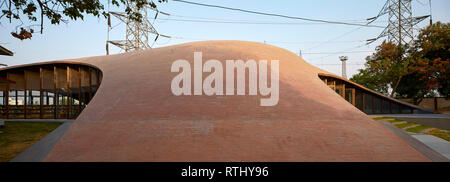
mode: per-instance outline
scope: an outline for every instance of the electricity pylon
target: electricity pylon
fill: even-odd
[[[414,26],[426,18],[430,17],[430,15],[415,17],[412,16],[412,8],[411,4],[412,0],[387,0],[385,4],[377,16],[367,19],[369,24],[373,22],[380,17],[388,13],[388,25],[377,38],[367,40],[367,45],[383,37],[387,36],[389,41],[397,45],[407,44],[411,43],[414,39]]]
[[[158,13],[169,15],[167,13],[161,12],[156,9],[151,7],[147,5],[139,9],[134,1],[128,1],[127,3],[131,6],[130,8],[135,12],[141,13],[142,17],[141,21],[129,18],[126,13],[122,12],[108,12],[108,32],[106,46],[106,54],[109,55],[109,44],[115,45],[120,48],[126,52],[128,52],[147,49],[151,47],[149,43],[151,41],[155,42],[159,36],[170,38],[170,37],[165,35],[159,34],[150,22],[148,18],[147,11],[149,8],[157,12],[155,18],[157,18]],[[115,17],[126,25],[125,40],[109,40],[109,34],[112,28],[111,25],[111,15]],[[151,40],[149,38],[149,34],[155,35],[155,38]]]

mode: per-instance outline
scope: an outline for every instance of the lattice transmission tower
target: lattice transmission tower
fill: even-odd
[[[367,40],[367,45],[383,37],[387,37],[387,40],[397,45],[401,45],[410,44],[414,39],[414,26],[425,19],[431,16],[430,15],[415,17],[413,17],[412,6],[412,0],[387,0],[385,4],[377,16],[367,19],[369,24],[373,22],[382,16],[388,14],[388,25],[377,38]]]
[[[141,21],[134,20],[129,18],[126,13],[122,12],[109,12],[109,1],[108,4],[108,28],[106,46],[106,54],[109,55],[109,44],[114,45],[120,48],[126,52],[129,52],[138,50],[142,50],[150,48],[152,44],[148,44],[151,42],[155,42],[159,36],[170,38],[170,37],[165,35],[159,34],[150,21],[148,17],[147,10],[150,9],[156,11],[155,20],[159,13],[170,15],[160,11],[155,8],[151,7],[147,5],[139,9],[134,1],[128,1],[127,3],[134,12],[139,12],[142,16]],[[109,40],[109,34],[113,27],[111,25],[111,15],[119,20],[126,25],[125,38],[124,40]],[[154,36],[154,40],[153,38],[149,38]]]

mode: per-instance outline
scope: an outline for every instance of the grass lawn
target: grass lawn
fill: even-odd
[[[62,124],[58,122],[5,122],[4,127],[0,128],[1,133],[0,134],[0,162],[6,162],[12,159],[19,154],[38,141],[52,131]]]
[[[450,141],[450,131],[448,130],[442,130],[437,129],[430,131],[425,134],[428,134],[444,139],[448,141]]]
[[[429,126],[425,126],[421,125],[416,127],[406,129],[406,131],[415,133],[419,133],[423,130],[425,129],[432,128]]]
[[[394,125],[399,128],[404,128],[408,126],[415,125],[415,123],[402,123],[404,124],[400,124]]]
[[[424,134],[434,135],[432,136],[434,136],[450,141],[450,130],[445,130],[435,129]],[[429,126],[420,125],[415,127],[406,129],[407,132],[420,133],[420,131],[424,130],[425,129],[432,128]],[[385,120],[390,123],[402,122],[404,120],[394,119],[390,117],[377,117],[372,119],[377,120]],[[417,124],[416,123],[406,122],[408,123],[399,124],[395,125],[395,124],[393,125],[400,129],[413,125]],[[389,119],[391,120],[386,120]]]

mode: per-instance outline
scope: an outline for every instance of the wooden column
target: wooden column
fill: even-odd
[[[383,107],[384,99],[380,98],[380,113],[383,113]]]
[[[392,113],[392,101],[389,101],[389,113],[393,114]]]
[[[372,114],[376,113],[374,112],[375,110],[375,106],[374,108],[375,104],[374,102],[375,98],[374,97],[376,96],[372,95],[371,97],[372,99],[371,100],[372,110]]]
[[[5,97],[6,101],[5,105],[6,107],[6,114],[5,112],[6,116],[6,119],[9,119],[9,95],[10,83],[8,83],[6,87],[6,94],[5,92],[6,99]],[[9,75],[7,72],[7,79],[9,79]]]
[[[100,76],[99,72],[101,71],[97,70],[96,71],[97,85],[96,86],[97,90],[98,90],[100,83]]]
[[[47,106],[51,105],[49,104],[49,100],[48,91],[45,92],[46,96],[46,100]]]
[[[362,98],[362,107],[364,109],[362,109],[364,113],[366,111],[365,98],[365,94],[362,90],[361,92]]]
[[[433,107],[434,105],[434,112],[437,113],[439,112],[438,103],[437,97],[434,97],[433,102],[434,100],[433,104],[434,102]]]
[[[354,88],[351,89],[352,93],[352,105],[355,106],[356,106],[356,89]]]
[[[44,83],[43,79],[44,75],[43,77],[43,69],[41,66],[40,71],[40,112],[39,116],[40,114],[40,119],[43,119],[43,81]]]
[[[57,68],[58,67],[54,66],[53,78],[54,90],[54,119],[57,119],[58,105],[57,88]]]
[[[78,69],[78,96],[79,106],[78,104],[79,108],[78,113],[81,113],[82,106],[81,103],[81,66],[79,66]]]
[[[89,103],[92,98],[92,70],[93,69],[89,68]]]
[[[67,101],[66,99],[68,105],[67,112],[66,116],[68,120],[71,116],[71,110],[70,93],[70,68],[68,65],[66,68],[67,71],[66,76],[67,81],[66,82],[66,87],[67,91],[66,93],[67,97]]]
[[[28,98],[27,91],[27,73],[26,75],[27,71],[25,69],[24,71],[24,118],[27,119],[27,96]]]

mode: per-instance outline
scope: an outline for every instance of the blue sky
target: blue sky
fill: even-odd
[[[297,54],[301,50],[306,61],[321,68],[340,75],[341,71],[338,57],[344,55],[349,57],[347,71],[349,76],[357,73],[357,69],[362,68],[365,59],[381,41],[375,42],[368,46],[364,45],[366,40],[378,36],[383,29],[367,27],[361,28],[354,26],[327,24],[321,24],[245,13],[213,8],[203,7],[174,2],[169,0],[171,2],[159,4],[159,10],[172,14],[169,16],[159,15],[153,24],[159,33],[175,37],[171,39],[161,38],[155,43],[153,47],[159,47],[200,40],[242,40],[263,42],[287,49]],[[10,32],[14,30],[17,24],[11,24],[5,19],[0,20],[0,44],[15,53],[14,57],[0,56],[0,62],[11,66],[29,63],[74,58],[104,55],[107,28],[105,18],[86,17],[84,21],[78,21],[56,26],[45,21],[44,34],[34,34],[32,39],[21,41],[10,36]],[[191,1],[264,12],[316,19],[362,23],[367,18],[376,16],[386,0],[307,0],[285,0],[281,1],[257,0],[189,0]],[[448,23],[450,19],[450,0],[432,0],[432,13],[434,22],[439,21]],[[263,22],[295,22],[296,24],[281,24],[277,25],[269,24],[237,24],[215,23],[181,22],[167,19],[215,20]],[[429,14],[428,0],[413,0],[413,16],[420,16]],[[111,39],[123,39],[125,28],[118,20],[113,19],[112,24],[117,26],[111,32]],[[378,20],[375,25],[386,25],[387,16],[385,15]],[[343,52],[341,51],[358,51],[357,53],[327,54],[310,54],[314,53]],[[428,19],[417,26],[422,27],[427,25],[429,21]],[[112,48],[111,53],[119,53],[120,49]],[[154,12],[149,10],[149,17],[153,18]],[[36,31],[40,27],[35,27]]]

